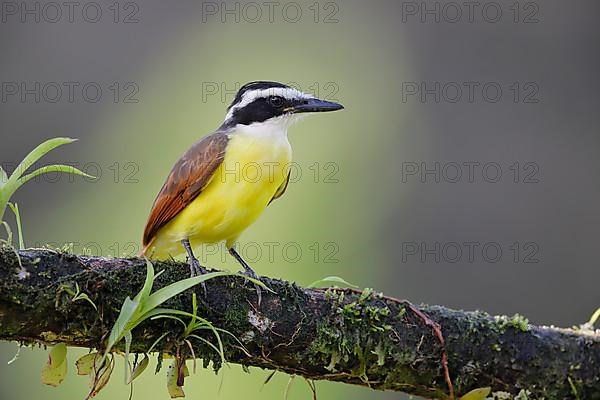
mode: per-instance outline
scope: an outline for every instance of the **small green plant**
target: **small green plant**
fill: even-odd
[[[590,319],[587,323],[590,327],[590,329],[592,329],[600,317],[600,308],[598,308],[593,314],[590,318]]]
[[[124,338],[126,353],[127,355],[131,341],[131,331],[141,323],[150,318],[156,318],[167,315],[185,315],[190,314],[179,310],[160,308],[160,305],[171,298],[196,285],[219,276],[226,276],[237,275],[227,272],[213,272],[182,280],[160,289],[155,292],[150,294],[155,278],[155,274],[153,266],[151,262],[147,261],[147,273],[144,285],[140,292],[132,299],[128,296],[124,302],[117,320],[110,333],[106,346],[104,350],[105,354],[111,351],[112,347]],[[260,281],[255,282],[264,286]]]
[[[594,331],[595,330],[595,326],[597,322],[600,318],[600,308],[599,308],[595,310],[595,311],[587,322],[582,324],[578,326],[574,326],[573,329],[577,329]]]
[[[81,369],[86,374],[91,375],[90,390],[88,398],[94,397],[107,382],[113,368],[114,362],[111,351],[121,340],[125,340],[125,383],[129,384],[146,369],[148,361],[143,361],[131,368],[129,362],[129,357],[132,341],[132,330],[145,321],[149,319],[169,318],[179,321],[184,328],[180,340],[182,344],[187,344],[194,358],[193,349],[190,339],[198,340],[206,344],[220,354],[221,362],[225,363],[223,344],[219,333],[233,334],[225,330],[214,327],[211,322],[197,315],[197,305],[195,293],[192,297],[192,313],[179,310],[160,307],[164,302],[201,283],[217,277],[226,276],[236,276],[240,274],[225,272],[213,272],[175,282],[152,293],[151,292],[155,279],[160,273],[156,275],[152,263],[147,260],[146,265],[146,276],[144,284],[140,292],[132,299],[128,296],[122,305],[121,310],[105,344],[103,351],[92,356],[88,355],[77,361],[86,367]],[[186,375],[187,368],[183,357],[176,357],[177,362],[172,365],[169,373],[179,377],[176,382],[180,389],[173,389],[172,375],[169,380],[169,393],[178,397],[184,393],[181,389],[183,379]],[[217,346],[194,332],[208,329],[216,336]],[[149,354],[168,333],[165,333],[155,341],[148,351]],[[240,275],[241,277],[265,288],[263,283],[255,279]],[[188,317],[192,319],[187,323],[181,317]],[[89,363],[92,367],[87,367]]]
[[[34,178],[47,173],[56,172],[64,172],[91,178],[93,177],[72,166],[58,164],[41,167],[31,172],[27,172],[38,160],[52,150],[62,145],[74,142],[77,139],[65,138],[54,138],[46,141],[39,145],[24,158],[9,177],[4,169],[0,165],[0,223],[5,227],[7,234],[7,240],[2,241],[12,245],[12,231],[8,223],[4,221],[4,215],[8,206],[14,214],[18,230],[19,248],[22,249],[25,247],[18,204],[9,202],[11,198],[18,189],[24,184]]]
[[[86,293],[82,292],[77,282],[75,282],[75,287],[74,289],[67,284],[63,284],[59,286],[58,293],[65,292],[72,297],[69,301],[74,302],[82,300],[88,302],[97,312],[98,310],[96,305],[89,297]]]

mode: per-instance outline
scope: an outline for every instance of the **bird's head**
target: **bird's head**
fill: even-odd
[[[281,83],[266,81],[256,81],[248,83],[241,87],[232,103],[228,108],[224,126],[232,127],[238,125],[248,125],[269,122],[275,122],[289,125],[299,114],[333,111],[343,109],[343,105],[333,102],[322,100]]]

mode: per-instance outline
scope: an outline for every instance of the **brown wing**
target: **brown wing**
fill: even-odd
[[[288,173],[286,180],[281,184],[272,198],[269,202],[269,204],[283,195],[286,190],[289,183],[291,171],[291,169]]]
[[[172,169],[154,203],[144,231],[143,240],[144,247],[148,246],[158,231],[162,227],[172,219],[200,194],[202,190],[210,180],[216,170],[223,161],[228,140],[228,135],[222,132],[216,132],[195,143],[177,162]]]

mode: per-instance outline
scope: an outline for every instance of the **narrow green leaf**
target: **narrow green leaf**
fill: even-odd
[[[118,317],[113,327],[109,336],[104,354],[108,354],[112,347],[120,341],[123,337],[125,335],[143,320],[138,320],[141,315],[142,302],[146,300],[150,291],[151,291],[154,279],[154,270],[152,264],[148,261],[146,262],[147,272],[144,285],[140,291],[132,301],[128,296],[125,300]]]
[[[5,223],[3,220],[6,208],[7,208],[8,200],[12,194],[12,193],[9,187],[2,187],[4,188],[0,188],[0,222]]]
[[[15,218],[17,225],[19,244],[19,249],[21,250],[25,249],[25,246],[23,234],[21,220],[18,205],[19,204],[15,203],[14,204],[9,202],[8,205],[13,212],[15,216]]]
[[[125,364],[124,383],[127,384],[129,380],[129,357],[132,340],[132,335],[130,330],[126,330],[124,334],[125,344]]]
[[[133,300],[142,304],[146,302],[148,298],[152,288],[154,281],[155,277],[155,273],[153,265],[147,258],[146,261],[146,276],[144,284],[140,292],[136,296]]]
[[[140,319],[143,318],[144,320],[150,318],[154,318],[165,315],[180,315],[184,316],[191,317],[194,315],[188,312],[175,309],[166,308],[162,308],[158,307],[151,310],[144,314],[143,315]]]
[[[67,348],[64,343],[59,343],[50,350],[47,363],[42,370],[41,379],[44,384],[57,387],[64,379],[67,372],[67,364],[66,360]]]
[[[122,339],[125,334],[126,330],[129,329],[129,325],[133,322],[134,317],[139,307],[139,303],[136,302],[127,297],[124,302],[121,309],[120,313],[112,329],[108,339],[106,348],[104,354],[108,354],[114,345],[118,343]]]
[[[95,304],[89,297],[86,293],[79,293],[79,294],[72,298],[72,302],[78,301],[81,300],[87,301],[96,311],[98,311],[97,307]]]
[[[181,280],[167,286],[158,290],[148,297],[143,305],[142,314],[143,314],[157,307],[166,301],[190,288],[208,280],[221,276],[231,276],[237,274],[226,272],[213,272]]]
[[[1,166],[0,167],[0,190],[8,182],[8,178],[7,174]]]
[[[572,378],[569,376],[567,376],[567,379],[569,383],[571,390],[572,393],[575,398],[575,400],[581,400],[581,398],[578,393],[577,388],[574,383]],[[527,396],[524,397],[527,398]],[[519,394],[520,396],[520,393]]]
[[[147,351],[149,352],[147,353],[151,353],[161,340],[171,332],[165,332],[156,340],[155,341],[150,347]]]
[[[225,364],[226,360],[225,362],[224,356],[220,350],[219,348],[206,339],[194,334],[190,334],[189,336],[190,338],[194,338],[203,342],[213,349],[221,358],[222,363]]]
[[[139,324],[148,319],[153,319],[168,318],[176,320],[182,324],[185,330],[187,328],[187,324],[180,318],[174,316],[179,315],[191,317],[194,315],[187,312],[174,309],[160,308],[156,308],[149,311],[136,319],[134,323],[130,329],[133,329],[139,325]]]
[[[193,317],[189,324],[189,326],[193,326],[195,323],[197,319],[196,317],[197,315],[197,298],[196,293],[192,293],[192,311]]]
[[[247,350],[244,345],[234,334],[227,330],[221,328],[215,327],[216,330],[221,333],[224,333],[231,336],[232,339],[234,339],[246,354],[246,355],[250,356]]]
[[[359,287],[346,281],[342,278],[337,276],[329,276],[322,279],[313,282],[307,287],[309,288],[326,287],[335,286],[355,288]]]
[[[600,317],[600,308],[598,308],[593,314],[588,322],[588,323],[591,327],[591,329],[593,328],[597,321]]]
[[[207,321],[204,326],[212,331],[215,336],[216,337],[219,348],[219,353],[221,357],[222,362],[225,363],[224,352],[224,348],[220,335],[216,329],[211,323]]]
[[[62,137],[56,138],[50,139],[44,142],[39,145],[28,154],[21,162],[17,167],[9,179],[9,181],[16,181],[36,162],[46,154],[52,150],[62,145],[71,143],[77,140],[77,139]]]
[[[39,145],[26,156],[16,168],[8,179],[9,180],[4,181],[5,172],[2,173],[2,182],[0,193],[0,221],[3,218],[6,208],[8,202],[18,187],[35,175],[32,176],[22,181],[19,181],[20,179],[32,165],[47,153],[57,147],[66,144],[71,143],[77,139],[65,138],[54,138],[46,141]]]
[[[67,165],[59,164],[54,164],[56,165],[45,166],[38,169],[26,175],[20,177],[17,181],[19,186],[23,185],[30,180],[40,175],[53,172],[60,172],[83,176],[83,177],[95,179],[95,177],[91,175],[87,174],[75,167]]]
[[[143,373],[148,366],[149,364],[149,358],[147,354],[144,354],[144,358],[137,364],[132,372],[131,377],[127,383],[130,384]]]
[[[165,308],[156,308],[143,315],[144,319],[151,318],[155,318],[155,317],[168,314],[173,315],[178,315],[190,317],[194,317],[194,314],[184,311],[175,309]],[[201,317],[196,316],[197,321],[201,322],[194,325],[203,325],[210,324],[209,321]]]
[[[20,268],[19,267],[18,273],[18,277],[21,279],[25,278],[29,276],[29,272],[28,272],[23,268],[21,258],[19,253],[12,245],[12,232],[9,225],[6,221],[0,221],[0,226],[4,227],[7,233],[7,240],[0,239],[0,243],[6,243],[9,245],[9,249],[14,253]]]
[[[220,336],[217,331],[216,333],[216,328],[210,324],[206,327],[210,329],[211,329],[215,335],[217,339],[218,347],[212,344],[207,340],[203,340],[207,343],[211,344],[211,345],[219,355],[221,359],[222,364],[226,364],[226,363],[223,344]],[[204,339],[197,335],[193,335],[197,338],[202,340]]]
[[[0,221],[0,225],[4,226],[5,229],[7,234],[7,238],[6,242],[12,246],[12,242],[13,234],[9,224],[5,221]]]
[[[157,315],[150,318],[153,320],[158,319],[164,319],[164,318],[168,319],[172,319],[177,321],[181,323],[185,329],[187,327],[186,323],[180,318],[176,317],[172,315],[165,315],[159,314],[161,315]],[[148,319],[143,317],[141,319],[143,318],[143,320]]]

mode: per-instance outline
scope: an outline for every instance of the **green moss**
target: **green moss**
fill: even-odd
[[[351,302],[353,303],[346,304],[342,306],[338,313],[341,313],[344,319],[351,322],[359,322],[361,318],[361,310],[356,302]]]
[[[402,305],[399,310],[396,316],[396,317],[398,320],[402,320],[406,315],[407,311],[405,306],[403,305]]]
[[[235,307],[231,307],[227,309],[223,316],[224,322],[228,329],[234,331],[241,331],[248,326],[248,307],[247,303],[240,303]]]
[[[504,315],[494,317],[497,327],[502,334],[509,326],[522,332],[527,332],[529,329],[529,324],[528,319],[524,317],[519,314],[515,314],[514,316],[508,317]]]
[[[510,321],[512,327],[519,330],[523,332],[527,332],[529,329],[528,319],[524,317],[519,314],[515,314]]]
[[[373,294],[373,289],[371,288],[365,288],[361,294],[359,298],[359,302],[360,304],[364,304],[369,297]]]
[[[393,341],[393,328],[387,321],[392,312],[381,294],[374,293],[372,289],[365,289],[360,295],[352,300],[346,293],[328,289],[326,296],[333,301],[333,315],[330,319],[318,322],[316,336],[309,348],[308,356],[313,358],[316,363],[326,363],[328,371],[348,373],[368,383],[370,376],[377,375],[377,380],[384,381],[382,388],[392,388],[394,382],[413,382],[416,376],[410,366],[416,359],[416,352],[411,348],[399,352],[397,346]],[[406,310],[402,306],[395,310],[396,321],[405,318]]]

